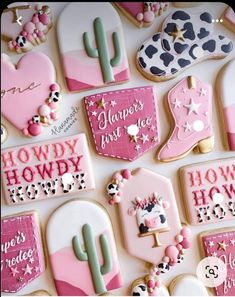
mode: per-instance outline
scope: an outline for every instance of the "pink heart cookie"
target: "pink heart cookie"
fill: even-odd
[[[1,221],[2,226],[1,235],[2,242],[1,243],[1,253],[2,257],[1,262],[2,292],[13,293],[17,292],[39,276],[45,269],[43,250],[40,229],[36,212],[29,212],[3,218]]]
[[[158,116],[155,93],[153,87],[150,86],[112,91],[89,96],[85,98],[85,105],[97,152],[101,155],[121,159],[132,161],[139,157],[159,143]]]
[[[16,66],[11,62],[9,57],[5,54],[2,54],[1,61],[1,70],[2,74],[1,83],[1,95],[2,113],[4,117],[14,125],[17,129],[22,130],[25,135],[36,136],[41,133],[42,125],[50,124],[57,119],[56,111],[57,111],[60,99],[59,87],[55,82],[55,71],[54,66],[50,59],[45,54],[37,52],[31,52],[26,54],[21,58]]]

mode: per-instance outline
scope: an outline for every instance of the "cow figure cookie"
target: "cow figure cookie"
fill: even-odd
[[[89,122],[92,132],[95,144],[96,150],[100,155],[121,159],[132,161],[139,157],[159,143],[160,139],[158,113],[156,95],[153,87],[149,86],[150,87],[142,87],[119,90],[113,91],[87,96],[84,101]]]
[[[173,78],[189,67],[199,62],[213,58],[224,58],[232,51],[233,45],[229,38],[214,33],[214,25],[212,22],[212,16],[206,11],[198,13],[192,14],[182,10],[176,10],[167,17],[162,26],[162,30],[155,34],[141,45],[137,53],[137,66],[140,72],[147,78],[154,81],[165,81]]]
[[[117,6],[121,12],[125,15],[138,27],[147,27],[151,25],[154,21],[156,16],[160,15],[165,11],[167,10],[169,6],[169,2],[114,2],[115,6]]]
[[[47,225],[47,242],[54,280],[57,292],[59,296],[88,296],[105,294],[107,291],[119,288],[121,284],[120,270],[112,227],[110,219],[104,208],[96,203],[83,200],[74,199],[60,206],[51,216]]]
[[[170,162],[184,157],[188,154],[195,148],[197,148],[199,153],[208,153],[214,148],[214,139],[212,125],[212,89],[210,85],[203,82],[197,78],[192,76],[188,76],[180,81],[180,82],[169,91],[168,96],[168,103],[170,111],[174,120],[174,126],[173,130],[165,143],[161,148],[158,154],[158,160],[162,162]]]
[[[1,272],[2,284],[1,291],[8,293],[15,293],[17,292],[41,275],[45,271],[45,266],[40,228],[36,212],[26,212],[2,218],[1,223]]]
[[[16,65],[13,64],[8,55],[2,53],[1,60],[1,71],[2,75],[1,80],[1,99],[2,115],[26,136],[37,136],[42,133],[43,127],[51,124],[58,119],[58,111],[61,100],[60,88],[56,81],[54,65],[50,59],[44,54],[40,52],[31,52],[22,56]]]
[[[119,15],[110,3],[96,3],[78,2],[76,3],[69,3],[62,12],[59,17],[57,25],[58,39],[62,63],[64,70],[64,74],[67,85],[69,91],[81,91],[106,86],[112,84],[118,84],[129,80],[129,75],[128,62],[125,47],[121,21]]]
[[[133,171],[125,170],[114,174],[106,189],[109,197],[109,203],[112,205],[117,202],[121,220],[122,230],[124,237],[125,247],[130,254],[147,262],[153,265],[150,275],[154,278],[160,274],[169,271],[171,267],[181,262],[184,258],[184,251],[190,247],[190,230],[186,227],[182,227],[179,218],[177,208],[171,183],[168,179],[155,173],[143,168],[139,168]]]
[[[26,203],[39,200],[51,199],[53,197],[63,196],[78,193],[82,191],[91,190],[95,188],[93,174],[88,146],[85,134],[78,134],[76,135],[67,137],[60,139],[55,139],[2,150],[1,154],[2,176],[2,183],[4,196],[6,203],[10,205]]]
[[[52,19],[50,7],[46,5],[40,5],[36,3],[26,3],[17,2],[9,4],[3,11],[1,17],[1,33],[3,40],[8,41],[8,49],[15,52],[19,54],[26,52],[30,50],[35,46],[39,45],[46,41],[46,36],[48,32],[52,26]]]

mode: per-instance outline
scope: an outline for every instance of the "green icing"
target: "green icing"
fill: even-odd
[[[89,224],[85,224],[82,229],[83,241],[84,239],[85,252],[81,247],[81,245],[78,236],[74,236],[72,240],[73,249],[76,256],[78,260],[83,261],[88,261],[90,269],[92,276],[94,286],[96,294],[101,294],[107,291],[102,275],[106,274],[112,270],[112,259],[109,244],[106,235],[101,234],[99,238],[103,257],[103,265],[101,268],[100,265],[98,255],[95,243],[95,238],[93,234],[92,228]]]
[[[88,56],[92,58],[99,58],[99,61],[102,72],[103,78],[104,83],[110,83],[115,81],[115,80],[112,68],[120,64],[122,56],[121,55],[121,50],[119,37],[118,32],[113,32],[112,37],[113,44],[114,48],[114,56],[111,60],[109,54],[107,38],[101,18],[97,17],[94,21],[94,30],[95,38],[97,49],[94,49],[91,45],[87,31],[83,35],[83,40],[85,49]]]

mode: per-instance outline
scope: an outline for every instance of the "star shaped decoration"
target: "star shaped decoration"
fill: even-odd
[[[224,242],[226,241],[221,241],[223,242],[218,242],[218,246],[219,244],[218,250],[221,250],[226,251],[226,248],[229,246]]]
[[[211,255],[211,256],[216,257],[217,257],[217,253],[215,252],[214,251]]]
[[[155,130],[155,126],[153,125],[152,125],[147,128],[151,131],[154,131]]]
[[[201,88],[199,92],[200,97],[201,96],[205,96],[207,94],[207,90],[202,88]]]
[[[106,107],[107,101],[106,103],[103,97],[102,98],[100,101],[97,101],[97,106],[98,108],[102,108],[105,109]]]
[[[214,242],[213,241],[209,241],[209,244],[208,242],[209,247],[213,247],[214,246]]]
[[[23,282],[23,278],[21,277],[20,277],[16,280],[19,282]]]
[[[97,116],[97,112],[95,111],[93,111],[92,110],[91,115],[96,117]]]
[[[138,141],[139,136],[135,135],[129,135],[130,139],[130,142],[134,142],[137,143]]]
[[[92,101],[88,101],[88,106],[90,107],[94,106],[94,102]]]
[[[181,105],[181,101],[176,98],[174,102],[171,103],[174,105],[174,109],[179,108],[180,108]]]
[[[115,107],[117,104],[115,100],[111,100],[110,105],[111,107]]]
[[[184,132],[192,131],[191,130],[191,126],[188,122],[184,122],[186,123],[182,126],[184,128]]]
[[[32,274],[33,267],[31,267],[27,264],[25,268],[22,268],[23,272],[24,270],[24,275],[28,274]]]
[[[151,142],[157,142],[158,140],[158,136],[154,136],[151,138]]]
[[[176,41],[174,40],[178,39],[184,42],[185,40],[183,34],[188,30],[184,29],[180,29],[178,25],[175,25],[174,31],[173,31],[169,33],[168,34],[173,37],[173,41]]]
[[[234,246],[235,246],[235,239],[231,239],[230,242],[231,245]]]
[[[135,150],[138,151],[142,148],[141,147],[138,143],[135,147]]]
[[[40,269],[37,265],[34,269],[36,273],[40,271]]]
[[[15,268],[13,267],[9,268],[11,269],[11,273],[13,276],[13,277],[17,276],[15,275],[19,273],[19,272],[16,266]]]
[[[198,110],[201,105],[201,103],[195,103],[193,99],[194,98],[190,98],[190,104],[183,105],[188,109],[188,114],[186,115],[191,115],[191,113],[195,112],[193,113],[198,114]]]
[[[149,136],[144,134],[141,134],[143,135],[139,138],[142,140],[143,144],[144,144],[144,143],[149,141]]]
[[[34,258],[32,256],[30,259],[29,257],[29,262],[32,264],[34,262]]]

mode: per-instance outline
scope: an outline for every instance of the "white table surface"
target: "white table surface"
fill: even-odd
[[[184,159],[165,164],[156,161],[156,148],[145,154],[134,162],[125,161],[98,156],[95,151],[82,103],[82,98],[87,95],[94,94],[96,90],[70,94],[67,92],[63,78],[56,35],[56,19],[67,3],[57,3],[49,2],[54,18],[54,25],[47,36],[47,42],[38,46],[34,50],[43,52],[51,58],[55,65],[57,72],[57,80],[63,91],[63,100],[60,108],[59,119],[55,124],[57,126],[64,121],[71,111],[71,107],[79,107],[76,121],[66,133],[62,131],[57,136],[53,136],[50,128],[44,129],[44,133],[35,139],[23,137],[13,126],[2,118],[2,122],[7,128],[9,135],[7,140],[2,147],[9,147],[49,139],[53,137],[63,137],[63,135],[71,135],[84,131],[88,137],[97,189],[91,192],[62,198],[56,198],[49,200],[14,206],[6,206],[2,198],[2,216],[29,210],[36,210],[39,214],[45,240],[45,227],[51,213],[59,206],[72,198],[87,198],[98,201],[105,206],[111,217],[115,234],[123,281],[123,288],[111,292],[116,295],[128,295],[131,282],[146,273],[145,263],[129,255],[124,249],[117,212],[114,207],[110,207],[107,202],[107,198],[104,193],[104,188],[111,175],[116,171],[125,168],[133,169],[139,167],[144,167],[170,178],[173,184],[179,212],[183,223],[185,219],[182,198],[179,191],[178,176],[177,171],[179,167],[187,164],[234,156],[234,152],[225,151],[222,130],[215,89],[215,79],[222,66],[231,59],[235,57],[235,49],[226,59],[205,61],[190,68],[173,79],[165,82],[157,83],[146,80],[137,70],[135,64],[135,56],[137,48],[149,37],[155,33],[168,13],[176,9],[171,3],[168,11],[156,18],[154,23],[150,28],[139,29],[123,16],[120,15],[123,24],[124,34],[131,72],[131,80],[126,84],[98,89],[97,93],[99,92],[138,86],[153,85],[157,93],[160,121],[161,145],[166,138],[171,127],[163,105],[164,95],[178,82],[186,75],[197,75],[201,80],[212,84],[214,92],[213,117],[213,123],[215,139],[215,146],[213,152],[203,155],[191,153]],[[195,274],[197,264],[200,260],[197,235],[202,231],[235,225],[233,221],[216,223],[200,227],[192,227],[192,247],[186,254],[184,262],[174,267],[167,274],[162,276],[163,284],[168,285],[173,278],[183,273]],[[51,295],[56,295],[48,259],[46,272],[21,290],[17,295],[22,295],[40,289],[47,290]],[[207,2],[200,6],[186,9],[190,11],[195,12],[203,9],[211,13],[214,19],[219,18],[227,4],[220,2],[211,3]],[[219,34],[224,34],[235,42],[235,34],[220,24],[215,23],[215,31]],[[11,55],[13,61],[17,62],[21,55],[13,54],[7,51],[6,44],[2,42],[2,51]]]

